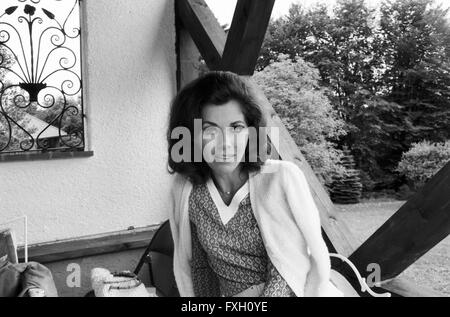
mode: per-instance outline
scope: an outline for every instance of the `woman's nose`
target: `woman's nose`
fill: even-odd
[[[230,151],[232,151],[234,147],[235,139],[234,141],[235,136],[232,130],[227,128],[223,131],[222,136],[223,139],[221,143],[222,145],[222,151],[225,153],[230,153]]]

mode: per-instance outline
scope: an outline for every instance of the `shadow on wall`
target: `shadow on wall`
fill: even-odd
[[[169,74],[169,78],[170,82],[174,83],[173,87],[172,96],[175,96],[176,92],[176,40],[175,17],[175,0],[170,1],[165,1],[164,4],[163,14],[159,16],[159,21],[154,25],[158,25],[158,29],[156,32],[156,37],[153,37],[153,40],[148,42],[148,46],[147,50],[149,53],[149,59],[156,57],[155,59],[159,61],[164,61],[164,65],[159,65],[161,71],[165,71],[165,74]],[[168,18],[172,21],[173,28],[166,28]],[[167,43],[169,38],[171,45],[161,45],[161,43]],[[148,73],[152,73],[152,69],[148,69]],[[151,66],[151,62],[147,64]]]

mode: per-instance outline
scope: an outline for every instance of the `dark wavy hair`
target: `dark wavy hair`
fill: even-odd
[[[205,183],[210,174],[210,168],[203,158],[200,163],[194,161],[194,151],[191,151],[191,158],[190,162],[175,162],[171,156],[172,148],[180,140],[176,139],[172,139],[172,131],[178,127],[186,127],[194,136],[194,120],[202,118],[202,110],[207,105],[222,105],[230,101],[235,101],[239,103],[245,118],[247,126],[256,128],[256,160],[250,160],[249,145],[248,143],[245,152],[245,161],[241,162],[243,171],[259,171],[264,162],[259,153],[266,153],[269,146],[267,142],[260,142],[261,135],[259,127],[266,127],[266,122],[264,116],[260,107],[257,103],[245,81],[235,74],[230,72],[216,71],[209,72],[193,81],[184,87],[176,96],[172,102],[167,133],[168,147],[168,166],[170,174],[178,173],[182,174],[195,184]],[[194,149],[194,141],[192,137],[191,144],[191,149]]]

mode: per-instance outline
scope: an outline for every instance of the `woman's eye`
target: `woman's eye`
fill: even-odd
[[[216,127],[210,127],[212,126],[203,128],[203,134],[206,135],[217,135],[221,133],[220,128]],[[237,126],[233,126],[229,128],[229,131],[233,133],[239,133],[243,131],[246,127],[241,125]]]
[[[246,128],[243,126],[234,126],[233,129],[234,132],[240,132]]]
[[[206,134],[210,135],[211,134],[216,134],[217,132],[217,128],[213,127],[207,127],[203,129],[203,133]]]

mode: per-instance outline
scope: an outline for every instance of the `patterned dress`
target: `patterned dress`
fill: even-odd
[[[262,297],[291,297],[296,296],[269,260],[256,220],[253,213],[248,192],[239,203],[236,213],[224,224],[206,183],[194,186],[189,198],[189,214],[191,226],[192,242],[192,256],[191,269],[195,295],[203,297],[214,296],[233,296],[247,289],[252,286],[264,283],[264,288],[261,294]]]

